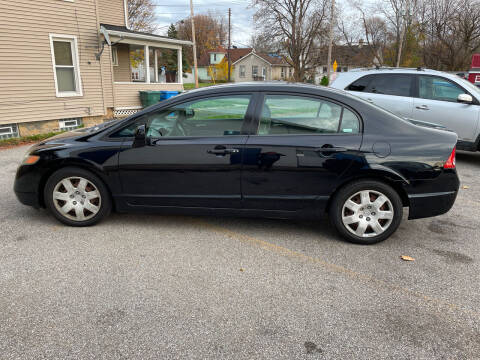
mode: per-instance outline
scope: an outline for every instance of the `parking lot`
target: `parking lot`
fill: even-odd
[[[414,359],[480,359],[480,202],[480,153],[457,153],[457,167],[462,183],[456,204],[450,212],[440,217],[403,222],[396,234],[386,241],[375,246],[359,246],[343,242],[326,221],[308,223],[282,220],[114,214],[94,228],[72,228],[61,225],[44,210],[38,211],[18,203],[12,190],[16,167],[26,150],[25,146],[0,151],[0,226],[0,359],[208,359]],[[407,262],[400,259],[402,255],[412,256],[416,261]]]

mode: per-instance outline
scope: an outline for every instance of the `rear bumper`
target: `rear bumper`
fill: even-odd
[[[435,216],[443,214],[449,211],[452,207],[456,199],[459,190],[453,191],[432,193],[416,194],[408,195],[410,204],[409,219],[417,219]]]

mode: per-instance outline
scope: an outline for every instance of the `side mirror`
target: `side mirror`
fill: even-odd
[[[186,118],[193,118],[195,116],[195,112],[194,109],[190,108],[186,109],[185,112]]]
[[[456,102],[469,104],[473,103],[473,99],[471,95],[467,94],[459,94]]]
[[[144,125],[139,125],[136,130],[135,132],[133,146],[134,148],[139,147],[145,146],[146,144],[146,126]]]

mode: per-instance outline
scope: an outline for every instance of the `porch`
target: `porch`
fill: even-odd
[[[129,115],[141,109],[140,91],[156,90],[163,91],[183,91],[183,72],[182,45],[192,45],[191,42],[176,39],[172,39],[158,35],[132,31],[124,27],[102,24],[104,36],[108,37],[111,44],[111,60],[113,84],[114,112],[116,116]]]

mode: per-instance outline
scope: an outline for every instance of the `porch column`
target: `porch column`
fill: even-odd
[[[149,55],[149,47],[150,46],[146,45],[144,47],[145,58],[146,74],[146,83],[150,83],[150,72]]]
[[[155,65],[154,63],[155,78],[155,82],[157,83],[159,82],[158,75],[158,51],[156,48],[154,51],[154,57]]]
[[[177,67],[178,68],[177,73],[178,80],[177,82],[182,84],[183,82],[183,69],[182,62],[183,64],[182,57],[182,48],[179,48],[177,51],[177,58],[178,62]]]

